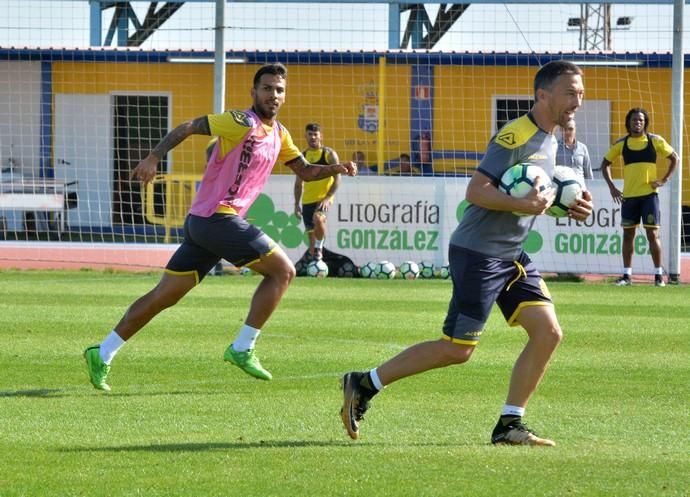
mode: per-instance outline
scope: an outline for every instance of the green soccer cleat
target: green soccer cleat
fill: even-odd
[[[100,346],[97,345],[88,347],[84,352],[83,355],[87,365],[90,382],[97,389],[108,392],[112,389],[105,381],[110,370],[110,366],[104,363],[100,356]]]
[[[224,355],[224,360],[235,365],[251,376],[255,378],[268,381],[272,379],[272,374],[262,367],[258,358],[255,353],[254,348],[243,352],[236,351],[231,345],[226,348]]]

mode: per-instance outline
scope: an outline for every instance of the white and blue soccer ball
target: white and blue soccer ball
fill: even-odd
[[[395,265],[391,262],[387,261],[380,261],[376,266],[375,273],[377,279],[394,279],[396,275],[396,269]]]
[[[328,276],[328,267],[326,263],[322,260],[313,260],[308,263],[306,270],[308,276],[320,278],[324,278]]]
[[[430,279],[434,277],[435,273],[435,267],[433,262],[427,261],[422,261],[419,265],[419,276],[424,279]]]
[[[544,170],[540,167],[532,164],[524,163],[518,163],[508,168],[503,174],[498,186],[499,190],[513,197],[520,198],[525,197],[534,187],[536,178],[540,177],[540,184],[539,191],[542,192],[552,187],[551,180]],[[514,212],[517,216],[524,216],[529,214]]]
[[[377,264],[373,262],[369,262],[359,268],[359,273],[361,277],[366,278],[376,278],[376,270]]]
[[[419,267],[417,263],[413,261],[405,261],[400,265],[399,270],[400,276],[404,279],[409,280],[418,279],[420,271]]]
[[[583,179],[570,167],[556,165],[554,175],[552,179],[552,183],[555,188],[555,198],[553,203],[546,213],[551,216],[556,217],[563,217],[567,216],[568,210],[571,207],[581,198],[583,193],[586,189]]]

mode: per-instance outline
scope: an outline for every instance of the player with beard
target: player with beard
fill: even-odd
[[[248,266],[263,276],[252,298],[248,314],[235,339],[225,350],[224,359],[256,378],[269,381],[273,376],[260,363],[254,351],[260,330],[276,308],[295,275],[294,266],[280,247],[261,230],[246,221],[244,215],[263,188],[275,164],[282,161],[304,181],[312,181],[340,174],[356,176],[356,164],[349,162],[327,165],[309,164],[294,143],[289,132],[275,119],[285,101],[287,70],[281,63],[263,65],[255,74],[251,91],[252,107],[245,111],[234,110],[195,118],[176,127],[132,170],[131,177],[147,184],[156,176],[158,164],[167,153],[191,135],[218,136],[199,187],[185,221],[183,242],[171,258],[158,285],[134,302],[101,344],[88,347],[84,352],[91,384],[97,389],[109,391],[110,387],[106,382],[112,359],[121,347],[156,315],[175,304],[202,280],[222,258],[238,266]]]

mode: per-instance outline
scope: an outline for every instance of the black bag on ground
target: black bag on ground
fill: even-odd
[[[356,266],[351,259],[344,255],[333,252],[324,247],[322,250],[322,259],[328,267],[328,277],[359,277],[359,272]],[[313,260],[307,249],[302,256],[295,264],[297,276],[307,276],[307,264]]]

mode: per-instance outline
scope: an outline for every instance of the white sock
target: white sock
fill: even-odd
[[[632,274],[632,268],[630,267],[625,267],[623,273],[624,275],[631,276]]]
[[[663,267],[659,267],[655,268],[655,274],[658,275],[663,275]]]
[[[260,330],[252,327],[246,324],[244,324],[240,329],[238,334],[235,340],[232,345],[234,350],[240,352],[244,352],[248,350],[253,349],[257,340]]]
[[[324,245],[324,241],[326,240],[320,240],[316,239],[314,245],[316,249],[322,249]]]
[[[379,391],[386,387],[382,384],[382,383],[378,375],[376,367],[369,372],[372,383],[372,385],[377,389],[375,390]]]
[[[109,365],[116,354],[119,350],[126,342],[119,336],[114,329],[103,341],[100,346],[100,356],[104,363]]]
[[[505,404],[502,409],[501,416],[512,416],[523,417],[526,408],[512,405]]]

